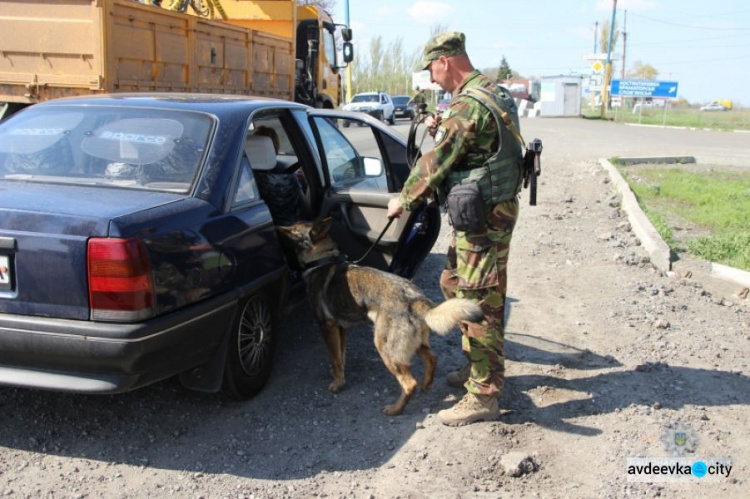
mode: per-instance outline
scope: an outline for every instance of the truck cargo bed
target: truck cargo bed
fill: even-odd
[[[121,91],[166,91],[246,94],[293,100],[294,47],[292,39],[144,5],[128,0],[0,0],[0,102],[33,103],[57,97]]]

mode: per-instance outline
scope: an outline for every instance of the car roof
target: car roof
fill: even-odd
[[[307,109],[307,106],[289,101],[255,96],[224,94],[190,93],[123,93],[61,98],[43,102],[35,105],[35,107],[70,106],[88,106],[141,107],[167,109],[200,111],[215,114],[221,114],[233,112],[244,112],[248,113],[258,109],[271,107],[275,108],[284,107],[303,109]]]

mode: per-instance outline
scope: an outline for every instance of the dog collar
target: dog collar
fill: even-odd
[[[302,274],[303,278],[313,271],[326,266],[347,262],[348,260],[347,256],[343,254],[338,255],[324,258],[307,264],[305,269]]]

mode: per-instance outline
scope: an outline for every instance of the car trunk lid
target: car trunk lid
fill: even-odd
[[[113,219],[183,199],[180,195],[149,191],[20,182],[0,182],[0,313],[84,320],[89,320],[89,294],[87,278],[87,243],[90,237],[109,237],[110,224]]]

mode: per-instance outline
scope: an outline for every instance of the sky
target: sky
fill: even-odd
[[[421,50],[433,27],[439,24],[451,31],[463,31],[466,36],[467,52],[476,68],[498,67],[504,55],[510,67],[524,77],[580,74],[591,70],[584,56],[594,52],[595,23],[599,21],[599,28],[612,17],[613,0],[336,0],[335,21],[344,24],[347,1],[349,8],[349,22],[354,34],[355,49],[367,54],[371,38],[380,35],[385,45],[401,39],[405,51]],[[626,69],[631,70],[635,60],[653,66],[659,73],[656,80],[678,82],[678,96],[694,103],[706,103],[714,100],[729,99],[737,106],[750,107],[750,0],[617,0],[616,25],[627,34],[625,47]],[[623,41],[621,36],[615,46],[615,52],[622,55]],[[620,78],[620,63],[614,62],[614,78]]]

